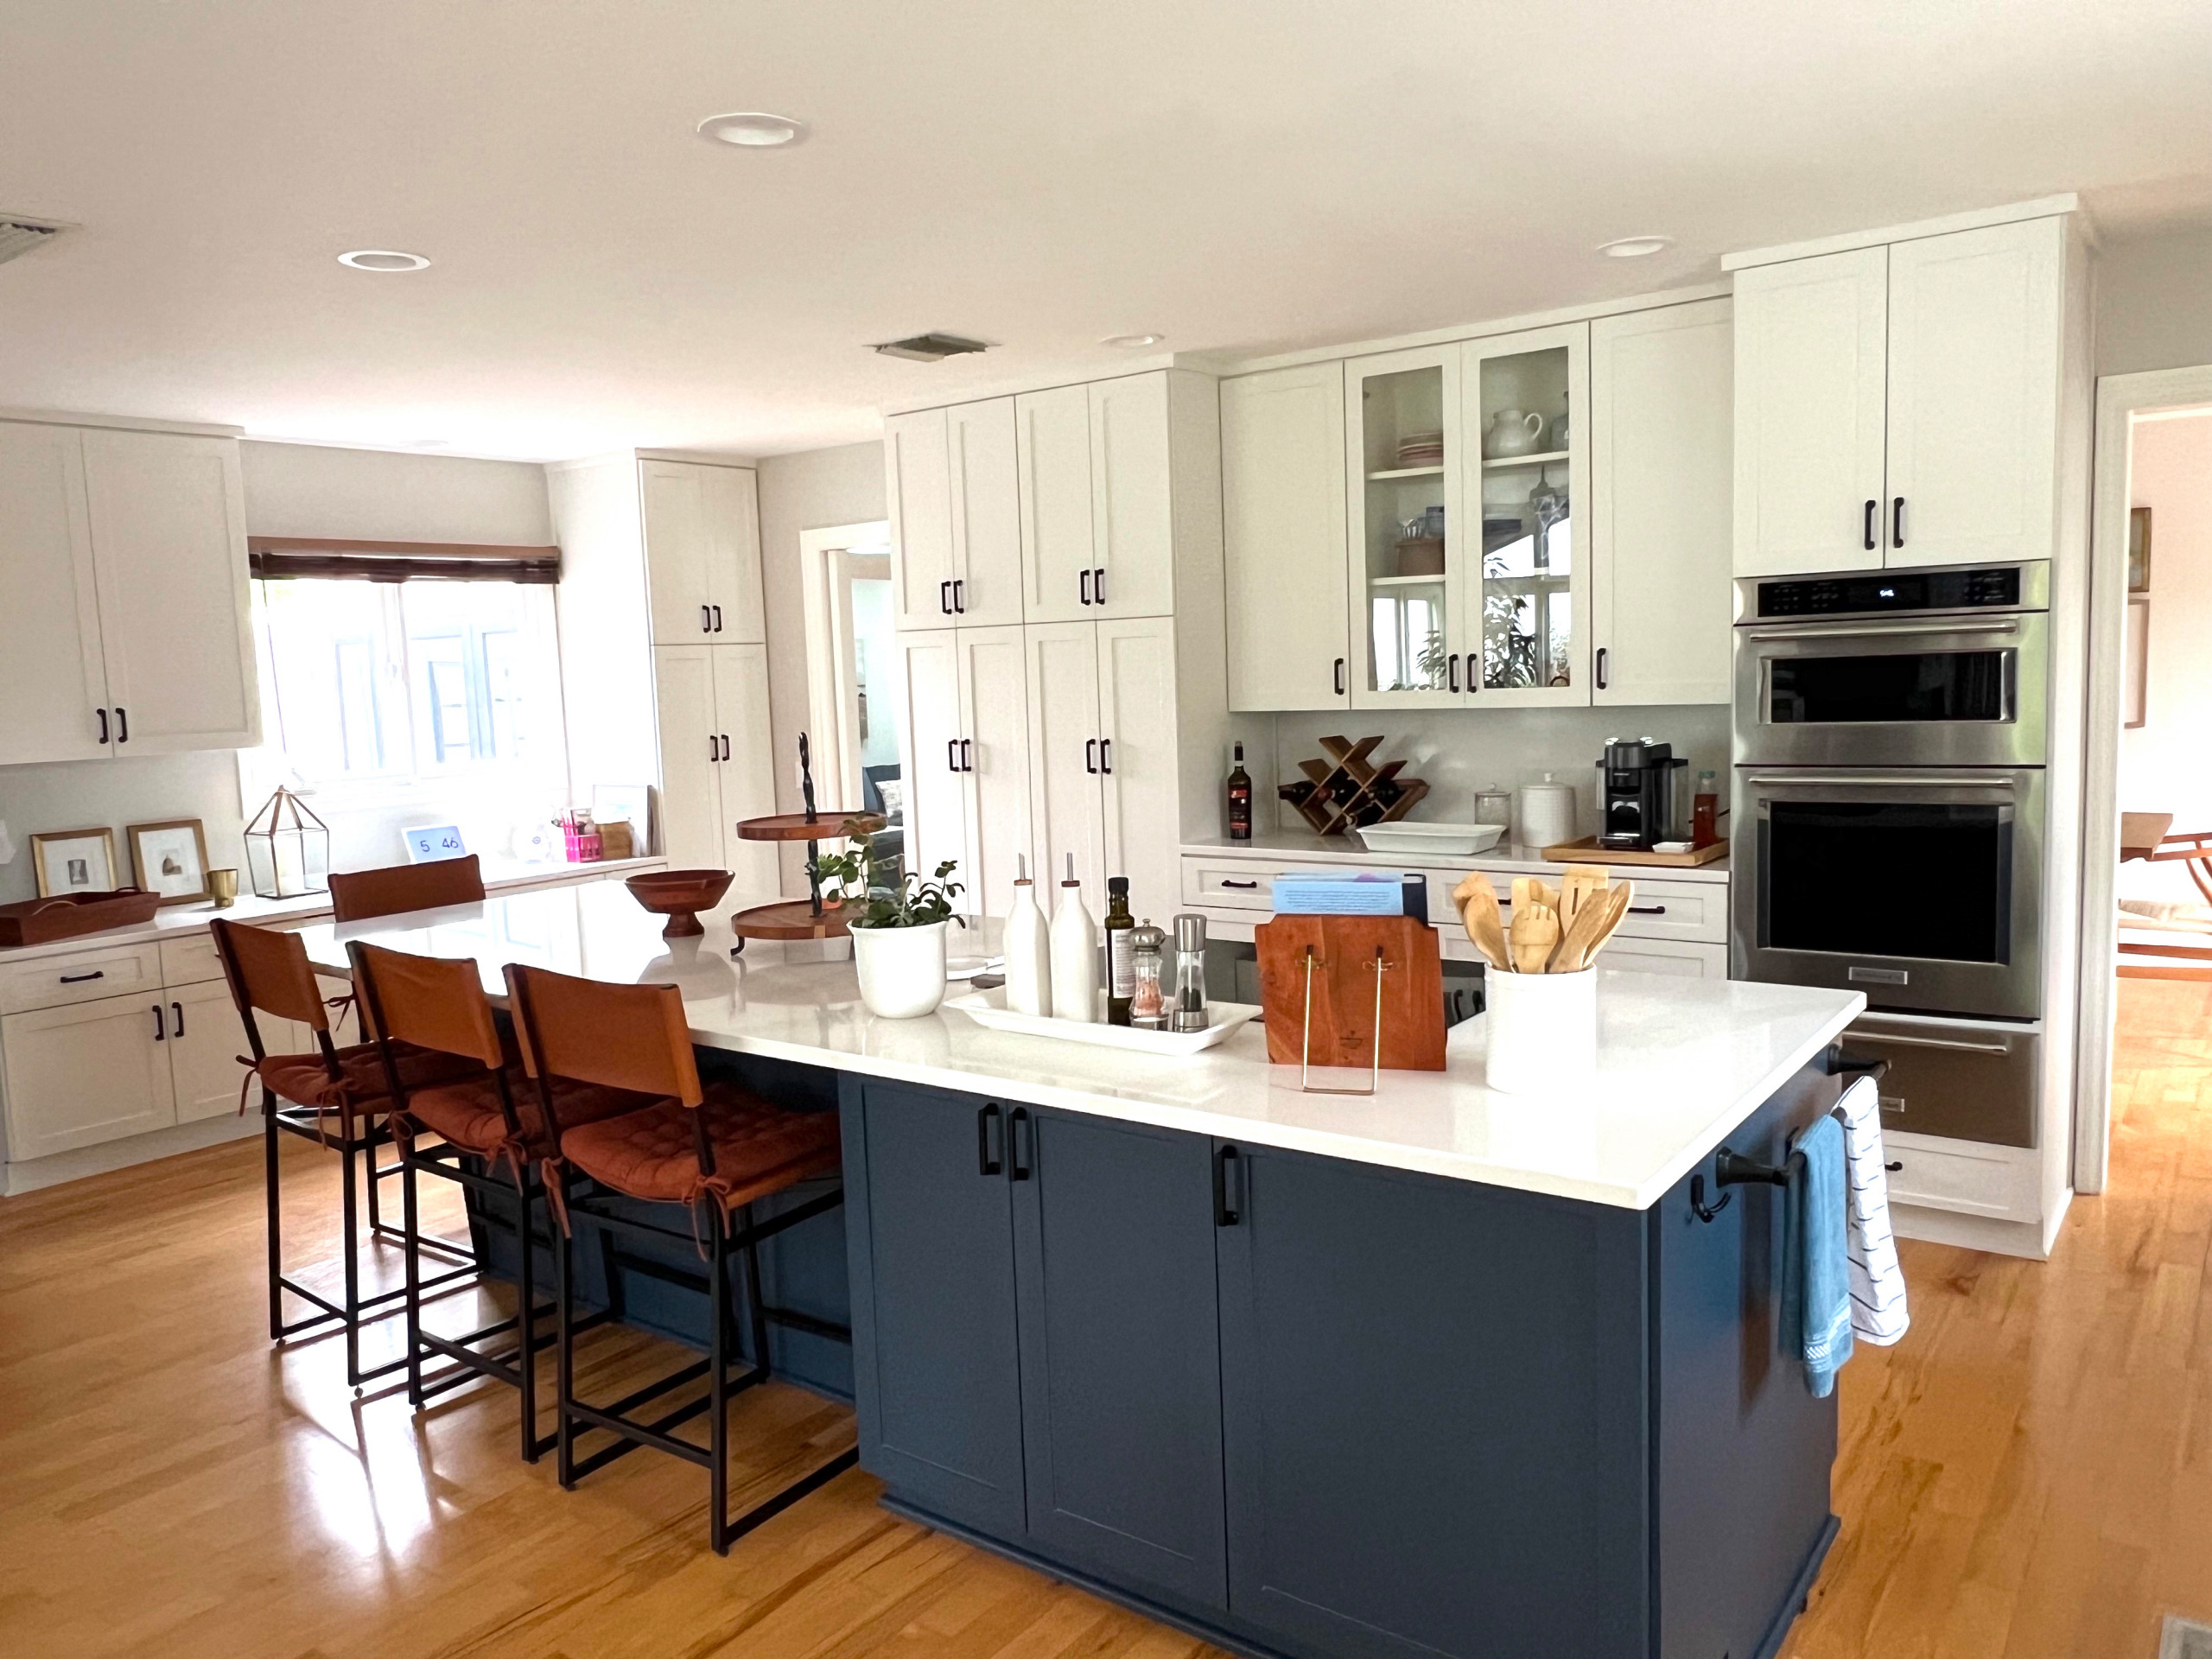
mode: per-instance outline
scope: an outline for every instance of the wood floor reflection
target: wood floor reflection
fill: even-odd
[[[849,1472],[718,1558],[706,1548],[701,1471],[642,1452],[566,1493],[514,1456],[513,1393],[481,1384],[415,1420],[395,1392],[353,1396],[335,1342],[272,1351],[264,1331],[258,1142],[242,1143],[0,1203],[0,1651],[13,1659],[157,1654],[167,1659],[293,1659],[327,1655],[960,1659],[1172,1659],[1211,1652],[1189,1638],[880,1511],[871,1478]],[[2212,1617],[2212,999],[2205,988],[2133,981],[2123,987],[2112,1192],[2076,1205],[2056,1262],[2037,1265],[1922,1244],[1905,1247],[1915,1329],[1897,1351],[1861,1351],[1841,1381],[1843,1443],[1834,1484],[1843,1535],[1784,1652],[1799,1659],[2153,1655],[2164,1611]],[[850,1439],[850,1414],[780,1385],[745,1397],[733,1413],[734,1457],[748,1478],[773,1480]],[[285,1191],[296,1262],[328,1250],[335,1208],[335,1159],[288,1141]],[[589,1355],[588,1389],[658,1368],[669,1351],[645,1338],[607,1332]],[[477,1314],[471,1295],[441,1310],[454,1329]]]

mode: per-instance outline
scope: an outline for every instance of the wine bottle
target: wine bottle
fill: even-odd
[[[1229,838],[1233,841],[1250,841],[1252,833],[1252,782],[1243,766],[1243,745],[1239,742],[1234,745],[1234,766],[1226,781],[1228,829]]]

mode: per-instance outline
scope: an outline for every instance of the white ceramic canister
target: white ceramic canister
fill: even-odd
[[[941,1002],[946,985],[946,934],[950,922],[942,922],[907,927],[850,927],[849,931],[862,1001],[869,1013],[887,1019],[911,1019],[933,1013]]]
[[[1490,1088],[1510,1093],[1531,1093],[1581,1084],[1594,1073],[1597,1046],[1596,969],[1565,974],[1519,974],[1491,969],[1484,971],[1486,1080]]]
[[[1522,785],[1517,791],[1513,839],[1519,846],[1540,848],[1572,841],[1577,835],[1576,791],[1572,785],[1556,783],[1552,773],[1547,772],[1541,783]]]

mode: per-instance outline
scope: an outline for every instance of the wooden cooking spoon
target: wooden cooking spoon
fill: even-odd
[[[1603,904],[1600,921],[1593,937],[1583,951],[1580,965],[1586,967],[1594,963],[1596,957],[1620,925],[1628,910],[1633,893],[1633,883],[1624,883],[1620,887],[1611,890]]]
[[[1611,900],[1608,893],[1585,888],[1579,909],[1567,925],[1548,963],[1548,972],[1569,973],[1579,971],[1586,965],[1589,950],[1600,934]]]
[[[1532,903],[1525,907],[1516,905],[1510,931],[1512,959],[1517,972],[1542,974],[1560,937],[1556,911],[1548,906]]]
[[[1494,888],[1487,877],[1478,872],[1470,875],[1452,893],[1469,937],[1490,965],[1501,970],[1510,970],[1510,960],[1507,949],[1504,924]]]

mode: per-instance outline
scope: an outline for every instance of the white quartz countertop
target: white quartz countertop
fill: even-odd
[[[1543,859],[1541,848],[1503,842],[1486,852],[1472,855],[1370,852],[1355,834],[1326,837],[1304,831],[1281,830],[1256,833],[1249,841],[1230,841],[1226,836],[1185,841],[1180,847],[1185,856],[1247,858],[1275,862],[1348,865],[1376,868],[1466,871],[1478,869],[1495,874],[1555,875],[1565,867],[1561,861]],[[1593,851],[1586,861],[1632,880],[1726,883],[1729,879],[1729,855],[1695,867],[1613,862]]]
[[[320,922],[301,931],[311,959],[326,972],[346,972],[345,941],[359,938],[403,950],[478,961],[487,993],[503,995],[502,966],[512,961],[622,983],[667,982],[683,989],[692,1039],[702,1046],[1577,1199],[1641,1210],[1655,1203],[1865,1008],[1861,995],[1833,990],[1600,971],[1599,1072],[1588,1085],[1539,1095],[1498,1094],[1484,1084],[1484,1017],[1452,1029],[1443,1072],[1385,1071],[1373,1099],[1302,1094],[1297,1068],[1270,1065],[1257,1021],[1222,1045],[1183,1060],[987,1030],[949,1007],[915,1020],[881,1020],[861,1007],[846,941],[780,945],[755,940],[734,961],[727,913],[749,901],[734,896],[707,921],[705,938],[671,942],[620,886],[597,883],[494,897],[483,904],[344,925]],[[953,931],[951,953],[988,940],[995,923],[978,938]]]

